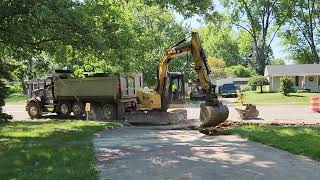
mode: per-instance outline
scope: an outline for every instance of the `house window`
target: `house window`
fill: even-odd
[[[299,76],[295,76],[295,86],[299,86]]]

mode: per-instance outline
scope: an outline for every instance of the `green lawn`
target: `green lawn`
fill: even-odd
[[[8,96],[5,100],[6,104],[9,105],[25,105],[27,100],[29,99],[29,96],[22,95],[18,94],[12,94]]]
[[[244,103],[261,104],[295,104],[308,105],[310,101],[310,97],[313,96],[320,96],[320,93],[290,93],[290,96],[284,96],[280,93],[261,93],[253,91],[248,91],[244,93],[245,97],[244,98]]]
[[[244,126],[235,127],[227,131],[227,133],[235,134],[239,134],[241,136],[250,140],[262,143],[268,145],[291,152],[291,153],[308,156],[316,160],[320,160],[320,126],[307,127],[305,126],[283,126],[261,125],[242,125]]]
[[[120,126],[116,123],[84,121],[62,121],[32,122],[28,122],[18,122],[0,123],[0,179],[86,179],[97,179],[95,164],[95,156],[91,141],[93,134],[107,127]]]

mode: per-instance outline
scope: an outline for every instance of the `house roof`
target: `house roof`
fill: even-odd
[[[241,77],[243,78],[239,77],[235,77],[234,76],[233,81],[248,81],[252,78],[248,77]]]
[[[267,65],[265,69],[265,76],[299,76],[316,75],[320,75],[320,64],[297,64],[293,65]]]

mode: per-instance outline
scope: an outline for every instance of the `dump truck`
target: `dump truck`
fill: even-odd
[[[85,103],[90,103],[91,109],[94,109],[97,117],[95,119],[107,120],[116,119],[122,119],[123,113],[135,110],[137,99],[136,97],[138,90],[142,88],[143,82],[142,74],[136,74],[128,76],[124,76],[115,74],[96,73],[90,76],[83,78],[72,78],[72,71],[64,70],[57,70],[52,74],[38,82],[35,86],[42,83],[42,87],[31,92],[32,98],[27,102],[26,109],[31,119],[32,118],[40,118],[43,114],[54,113],[62,117],[67,117],[72,113],[78,118],[84,118]]]

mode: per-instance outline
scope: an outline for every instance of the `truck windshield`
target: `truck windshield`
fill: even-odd
[[[223,93],[235,93],[236,92],[236,88],[234,84],[224,84],[222,89]]]

